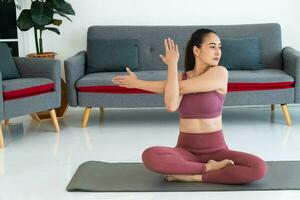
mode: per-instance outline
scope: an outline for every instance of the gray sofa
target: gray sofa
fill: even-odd
[[[239,38],[255,36],[260,38],[261,46],[261,57],[263,70],[229,70],[229,87],[224,106],[235,105],[271,105],[273,111],[275,104],[280,104],[288,125],[292,124],[291,118],[289,114],[287,104],[300,103],[300,53],[292,48],[288,47],[282,48],[281,34],[281,28],[279,24],[275,23],[268,23],[266,24],[222,25],[206,26],[93,26],[89,28],[87,36],[88,42],[95,38],[106,39],[135,38],[139,40],[138,49],[138,60],[139,64],[138,69],[134,71],[140,79],[147,80],[166,80],[166,67],[159,58],[159,54],[164,53],[163,39],[167,37],[172,37],[179,45],[180,49],[179,70],[184,71],[184,51],[186,44],[192,32],[199,28],[209,28],[217,32],[220,38]],[[86,74],[86,67],[88,54],[87,51],[82,51],[64,61],[68,91],[68,97],[70,106],[78,107],[86,107],[82,123],[82,127],[86,127],[90,111],[92,107],[100,107],[103,115],[103,107],[164,107],[163,95],[143,91],[119,87],[113,84],[111,80],[116,75],[128,73],[124,72],[102,72]]]

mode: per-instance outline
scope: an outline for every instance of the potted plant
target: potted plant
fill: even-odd
[[[27,31],[33,28],[34,30],[35,45],[36,49],[36,53],[28,54],[27,57],[39,57],[54,58],[56,54],[55,52],[44,52],[43,45],[43,31],[51,31],[57,34],[61,34],[60,33],[57,27],[62,24],[62,20],[55,18],[55,15],[59,15],[71,21],[73,21],[66,15],[76,15],[71,5],[64,0],[31,0],[31,5],[30,9],[23,9],[20,14],[17,20],[17,24],[18,28],[22,31]]]
[[[49,58],[54,59],[56,54],[55,52],[44,52],[43,45],[43,31],[51,31],[57,34],[60,34],[58,27],[62,24],[62,20],[54,17],[58,15],[72,21],[67,15],[76,15],[70,3],[68,3],[64,0],[31,0],[30,9],[23,9],[20,14],[17,20],[17,27],[22,31],[27,31],[33,28],[35,41],[36,53],[32,53],[27,55],[27,57],[42,58]],[[63,118],[63,117],[68,106],[67,95],[67,90],[65,81],[61,78],[61,106],[55,109],[58,119]],[[39,112],[31,115],[35,120],[47,120],[51,119],[49,112]],[[17,0],[1,0],[4,1],[14,1],[16,5],[18,5]]]

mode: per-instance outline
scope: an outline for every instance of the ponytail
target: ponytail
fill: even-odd
[[[191,42],[191,41],[190,39],[187,43],[185,51],[185,64],[184,62],[185,71],[189,71],[189,70],[193,69],[193,68],[195,64],[195,59],[193,54],[193,50]]]

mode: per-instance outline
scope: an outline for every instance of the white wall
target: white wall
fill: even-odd
[[[57,58],[63,60],[82,50],[86,49],[86,36],[87,28],[92,25],[206,25],[263,23],[276,22],[281,24],[282,30],[282,38],[283,46],[291,46],[300,50],[300,23],[296,19],[300,19],[300,14],[296,12],[300,9],[300,2],[296,0],[254,0],[250,1],[234,0],[217,0],[213,1],[193,0],[108,0],[89,0],[85,1],[75,0],[66,0],[71,3],[76,13],[76,16],[71,16],[72,22],[64,20],[60,28],[61,36],[51,32],[44,33],[44,51],[54,51],[58,53]],[[21,45],[25,54],[31,52],[35,51],[33,32],[22,33],[24,37]],[[26,0],[28,6],[30,1]]]

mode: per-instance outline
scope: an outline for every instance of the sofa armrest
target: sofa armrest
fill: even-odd
[[[55,90],[57,94],[57,100],[60,106],[61,98],[61,69],[60,62],[61,61],[52,59],[36,58],[14,57],[14,60],[22,78],[35,78],[39,77],[48,78],[54,81],[55,85]]]
[[[4,111],[3,113],[4,107],[3,95],[3,91],[2,87],[3,89],[2,82],[2,75],[0,70],[0,123],[4,118]]]
[[[295,96],[295,103],[300,103],[300,52],[290,47],[285,47],[283,50],[283,57],[284,71],[294,78],[295,82],[295,92],[294,90]]]
[[[76,81],[78,80],[85,75],[86,54],[86,51],[81,51],[64,61],[64,65],[66,78],[67,89],[69,105],[76,107],[78,104],[77,98]]]

